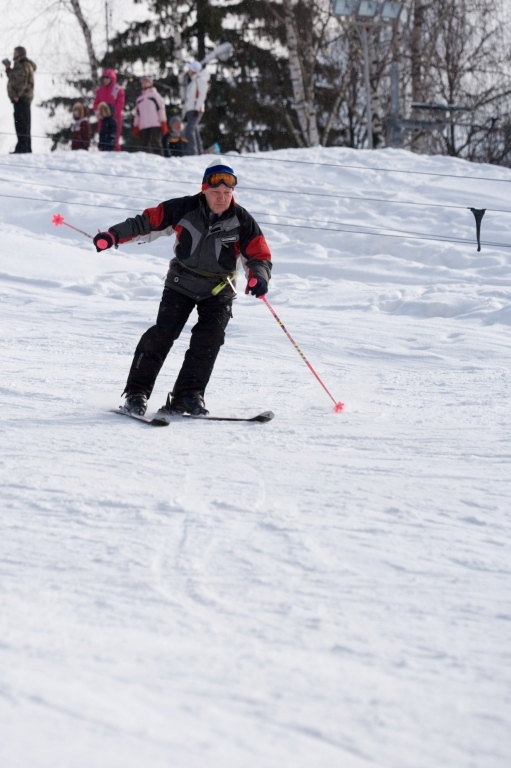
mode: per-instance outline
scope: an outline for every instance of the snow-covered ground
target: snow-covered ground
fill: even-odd
[[[108,412],[118,405],[136,341],[155,318],[172,239],[97,255],[87,238],[50,224],[54,212],[92,234],[154,203],[199,190],[205,159],[71,153],[0,158],[1,457],[0,764],[3,768],[339,768],[505,768],[511,753],[511,578],[510,535],[511,481],[510,345],[511,307],[511,170],[393,151],[357,152],[345,149],[316,149],[231,158],[241,182],[236,197],[260,220],[275,258],[269,301],[345,411],[338,413],[262,302],[240,294],[206,399],[212,413],[251,415],[270,408],[277,414],[270,425],[179,421],[164,429],[146,427]],[[189,338],[188,326],[160,375],[150,406],[156,411],[171,387]],[[488,208],[483,223],[483,249],[476,251],[474,218],[467,207]]]

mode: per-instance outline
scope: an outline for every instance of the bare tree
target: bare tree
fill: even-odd
[[[307,34],[308,39],[300,41],[302,45],[302,57],[299,52],[299,42],[296,21],[291,0],[284,0],[283,6],[284,10],[284,21],[289,57],[289,69],[293,90],[295,107],[303,140],[307,146],[319,146],[319,135],[316,116],[316,108],[314,94],[313,64],[311,60],[314,54],[312,40],[312,34]]]
[[[280,3],[269,0],[265,0],[266,6],[272,18],[278,21],[284,32],[283,36],[287,50],[288,66],[293,96],[292,109],[295,114],[287,113],[286,119],[295,136],[299,136],[298,144],[305,146],[316,146],[320,144],[320,130],[318,123],[318,114],[317,85],[327,62],[327,48],[339,37],[339,29],[332,12],[329,0],[284,0]],[[331,130],[335,112],[338,108],[339,100],[335,94],[333,102],[335,110],[325,117],[327,125],[323,133],[321,143],[325,142]],[[298,127],[294,126],[293,116],[297,117]]]
[[[70,10],[75,16],[81,28],[85,41],[89,62],[92,83],[94,88],[97,88],[99,82],[98,75],[99,63],[95,51],[93,43],[91,30],[90,26],[86,20],[81,7],[79,0],[68,0],[70,6]]]
[[[477,159],[483,146],[490,147],[496,143],[483,138],[487,131],[495,131],[495,117],[509,110],[508,104],[511,93],[511,76],[509,64],[509,27],[504,22],[505,5],[497,0],[409,0],[407,7],[408,14],[404,21],[400,60],[406,92],[412,102],[439,104],[470,108],[474,112],[463,115],[454,111],[420,113],[421,117],[445,117],[450,123],[448,130],[413,135],[410,146],[413,151],[425,151]]]

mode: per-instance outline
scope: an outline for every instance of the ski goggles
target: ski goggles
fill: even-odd
[[[237,183],[237,177],[233,174],[226,172],[218,172],[210,175],[205,178],[204,182],[210,187],[214,188],[218,187],[222,184],[230,188],[234,188]]]

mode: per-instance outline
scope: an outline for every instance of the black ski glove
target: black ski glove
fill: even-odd
[[[257,298],[259,298],[266,294],[268,290],[268,282],[261,277],[253,278],[249,281],[248,285],[248,289],[249,293]]]
[[[111,232],[107,231],[108,232],[100,232],[93,238],[93,242],[96,247],[96,251],[99,252],[106,250],[116,245],[116,241],[114,236]]]

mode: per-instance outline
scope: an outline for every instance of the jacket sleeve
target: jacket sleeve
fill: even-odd
[[[270,281],[272,268],[271,253],[265,238],[258,224],[248,212],[244,210],[241,216],[240,251],[248,281],[253,277],[259,278],[260,277],[268,282]]]
[[[174,232],[174,226],[181,217],[180,198],[160,203],[157,207],[145,209],[142,214],[129,218],[124,221],[109,228],[109,232],[113,235],[117,244],[131,242],[151,242],[161,236],[171,236]]]
[[[208,80],[205,74],[201,73],[197,76],[197,86],[195,96],[195,104],[194,109],[200,112],[204,110],[204,106],[207,94],[208,86]]]
[[[125,92],[124,88],[119,88],[116,98],[115,103],[115,116],[117,120],[121,120],[123,110],[125,105]]]
[[[100,89],[99,88],[96,92],[94,99],[93,106],[92,108],[94,113],[96,113],[98,108],[99,104],[101,101],[99,93]]]
[[[91,135],[91,131],[90,124],[88,120],[82,120],[80,127],[80,137],[84,145],[89,146]]]
[[[195,109],[194,104],[194,96],[196,89],[194,80],[195,81],[196,77],[190,79],[185,88],[184,96],[183,111],[183,115],[186,115],[187,112]]]
[[[159,93],[157,93],[158,111],[158,116],[160,123],[168,121],[167,120],[166,112],[165,108],[165,104],[162,97]]]

